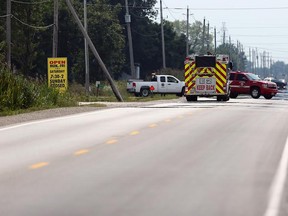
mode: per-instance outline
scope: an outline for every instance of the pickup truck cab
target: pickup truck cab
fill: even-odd
[[[262,80],[256,75],[252,73],[238,71],[238,72],[231,71],[229,81],[230,79],[230,98],[235,98],[240,94],[246,94],[251,95],[251,97],[256,99],[260,97],[262,95],[265,99],[270,99],[277,94],[277,85],[273,82],[266,81]]]
[[[139,81],[135,80],[131,81],[128,80],[127,85],[127,91],[134,93],[135,96],[139,96],[146,97],[152,94],[160,93],[161,94],[175,94],[179,96],[183,96],[185,91],[185,82],[180,80],[175,77],[171,75],[155,75],[155,77],[150,81]]]

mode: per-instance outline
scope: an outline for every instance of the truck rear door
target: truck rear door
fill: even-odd
[[[158,92],[161,93],[166,93],[166,85],[167,83],[166,76],[160,76],[162,75],[158,76],[159,77],[158,84]]]

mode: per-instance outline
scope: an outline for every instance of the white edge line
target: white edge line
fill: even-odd
[[[106,110],[92,111],[83,113],[73,114],[65,116],[49,118],[40,120],[34,120],[24,123],[19,123],[16,125],[9,126],[5,126],[2,128],[0,128],[0,131],[3,131],[17,128],[30,125],[42,123],[54,121],[61,119],[65,119],[76,118],[78,117],[92,115],[92,114],[105,112],[110,110],[112,109],[104,109]],[[115,109],[117,109],[116,107]]]
[[[287,175],[288,161],[288,137],[287,137],[285,146],[278,167],[277,172],[273,180],[273,181],[272,185],[270,189],[268,206],[264,215],[265,216],[278,216],[281,200],[283,193]]]

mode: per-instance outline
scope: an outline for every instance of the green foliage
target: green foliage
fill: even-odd
[[[233,44],[230,44],[226,43],[228,44],[223,44],[217,47],[217,50],[216,50],[218,54],[228,54],[230,57],[230,61],[234,62],[233,63],[233,70],[238,71],[236,70],[245,71],[247,60],[244,52],[242,51]]]
[[[189,54],[194,53],[200,54],[207,53],[207,51],[210,51],[213,46],[213,35],[209,33],[207,33],[207,27],[206,25],[205,30],[204,47],[203,44],[203,23],[199,21],[195,21],[192,25],[189,25],[188,32],[189,35],[188,39],[189,47]],[[186,40],[187,28],[187,22],[183,20],[181,20],[183,21],[177,20],[172,23],[174,31],[180,36],[181,35],[185,36],[185,40]],[[209,50],[208,49],[209,46]]]
[[[27,109],[33,107],[37,107],[41,108],[55,106],[60,102],[58,101],[61,97],[58,91],[48,88],[47,85],[42,82],[31,80],[25,79],[23,75],[17,75],[8,70],[3,67],[0,70],[0,111],[8,110],[12,110]]]
[[[9,109],[15,110],[16,109],[24,109],[34,105],[35,103],[34,90],[35,86],[33,85],[28,85],[27,81],[22,77],[24,76],[17,76],[13,75],[10,71],[6,70],[2,70],[0,74],[0,110]]]

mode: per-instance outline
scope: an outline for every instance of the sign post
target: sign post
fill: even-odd
[[[48,62],[47,60],[48,66],[48,87],[55,88],[59,90],[60,92],[64,92],[66,91],[68,87],[67,72],[67,58],[65,57],[61,58],[48,58]]]

